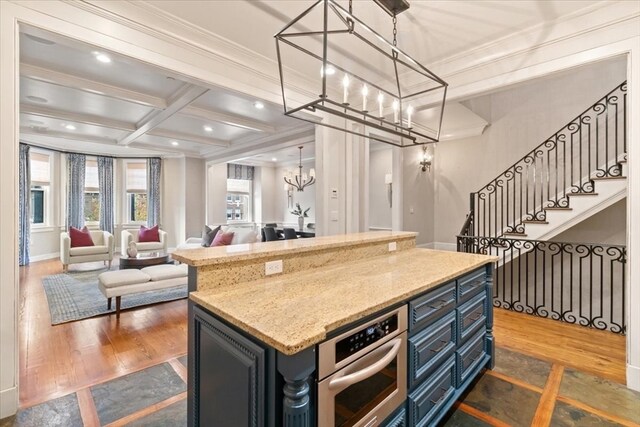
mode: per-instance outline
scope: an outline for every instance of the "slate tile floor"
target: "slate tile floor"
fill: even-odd
[[[573,369],[541,360],[513,351],[496,347],[496,368],[492,371],[487,371],[475,383],[473,387],[456,405],[441,425],[445,427],[525,426],[594,427],[627,426],[640,426],[640,394],[629,390],[622,385]],[[186,356],[169,361],[44,403],[20,410],[17,416],[0,421],[0,427],[91,426],[179,427],[186,425]]]

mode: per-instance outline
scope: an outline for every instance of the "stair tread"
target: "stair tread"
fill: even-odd
[[[597,193],[591,193],[581,192],[578,192],[574,193],[568,193],[567,196],[596,196],[599,194]]]
[[[568,207],[546,207],[548,208],[544,208],[544,210],[560,210],[569,211],[573,209],[569,207]]]
[[[526,237],[527,235],[526,233],[508,232],[507,233],[503,233],[503,236],[511,235],[512,236],[521,236]]]
[[[522,223],[525,224],[548,224],[548,221],[542,220],[523,220]]]
[[[615,180],[625,180],[628,178],[625,176],[606,176],[604,177],[595,177],[591,178],[591,180],[596,181]]]

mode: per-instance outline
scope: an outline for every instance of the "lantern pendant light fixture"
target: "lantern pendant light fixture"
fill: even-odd
[[[447,83],[399,48],[397,41],[397,15],[410,7],[407,0],[374,0],[393,19],[393,40],[389,41],[361,20],[354,14],[352,0],[346,9],[335,0],[317,0],[275,35],[278,64],[285,115],[336,129],[366,138],[403,147],[433,143],[439,140],[447,88]],[[293,97],[288,96],[289,91],[299,85],[300,73],[305,71],[313,76],[317,90]]]
[[[288,172],[284,177],[285,185],[295,188],[300,192],[304,191],[306,187],[315,184],[315,171],[313,167],[309,171],[309,175],[303,173],[302,158],[302,151],[303,147],[299,145],[300,154],[298,170],[297,175],[292,172]]]

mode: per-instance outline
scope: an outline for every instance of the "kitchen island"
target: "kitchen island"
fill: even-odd
[[[299,243],[273,242],[258,244],[230,253],[227,249],[212,248],[174,253],[175,258],[190,265],[188,425],[210,426],[415,425],[431,425],[441,418],[482,369],[493,365],[492,309],[492,257],[415,248],[415,233],[374,232],[303,240]],[[282,273],[267,276],[265,271],[274,271],[264,264],[283,260]]]

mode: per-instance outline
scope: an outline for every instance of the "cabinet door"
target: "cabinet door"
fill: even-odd
[[[231,427],[242,426],[264,426],[265,386],[265,350],[194,305],[190,302],[189,345],[189,415],[188,419],[190,427],[201,426]]]

